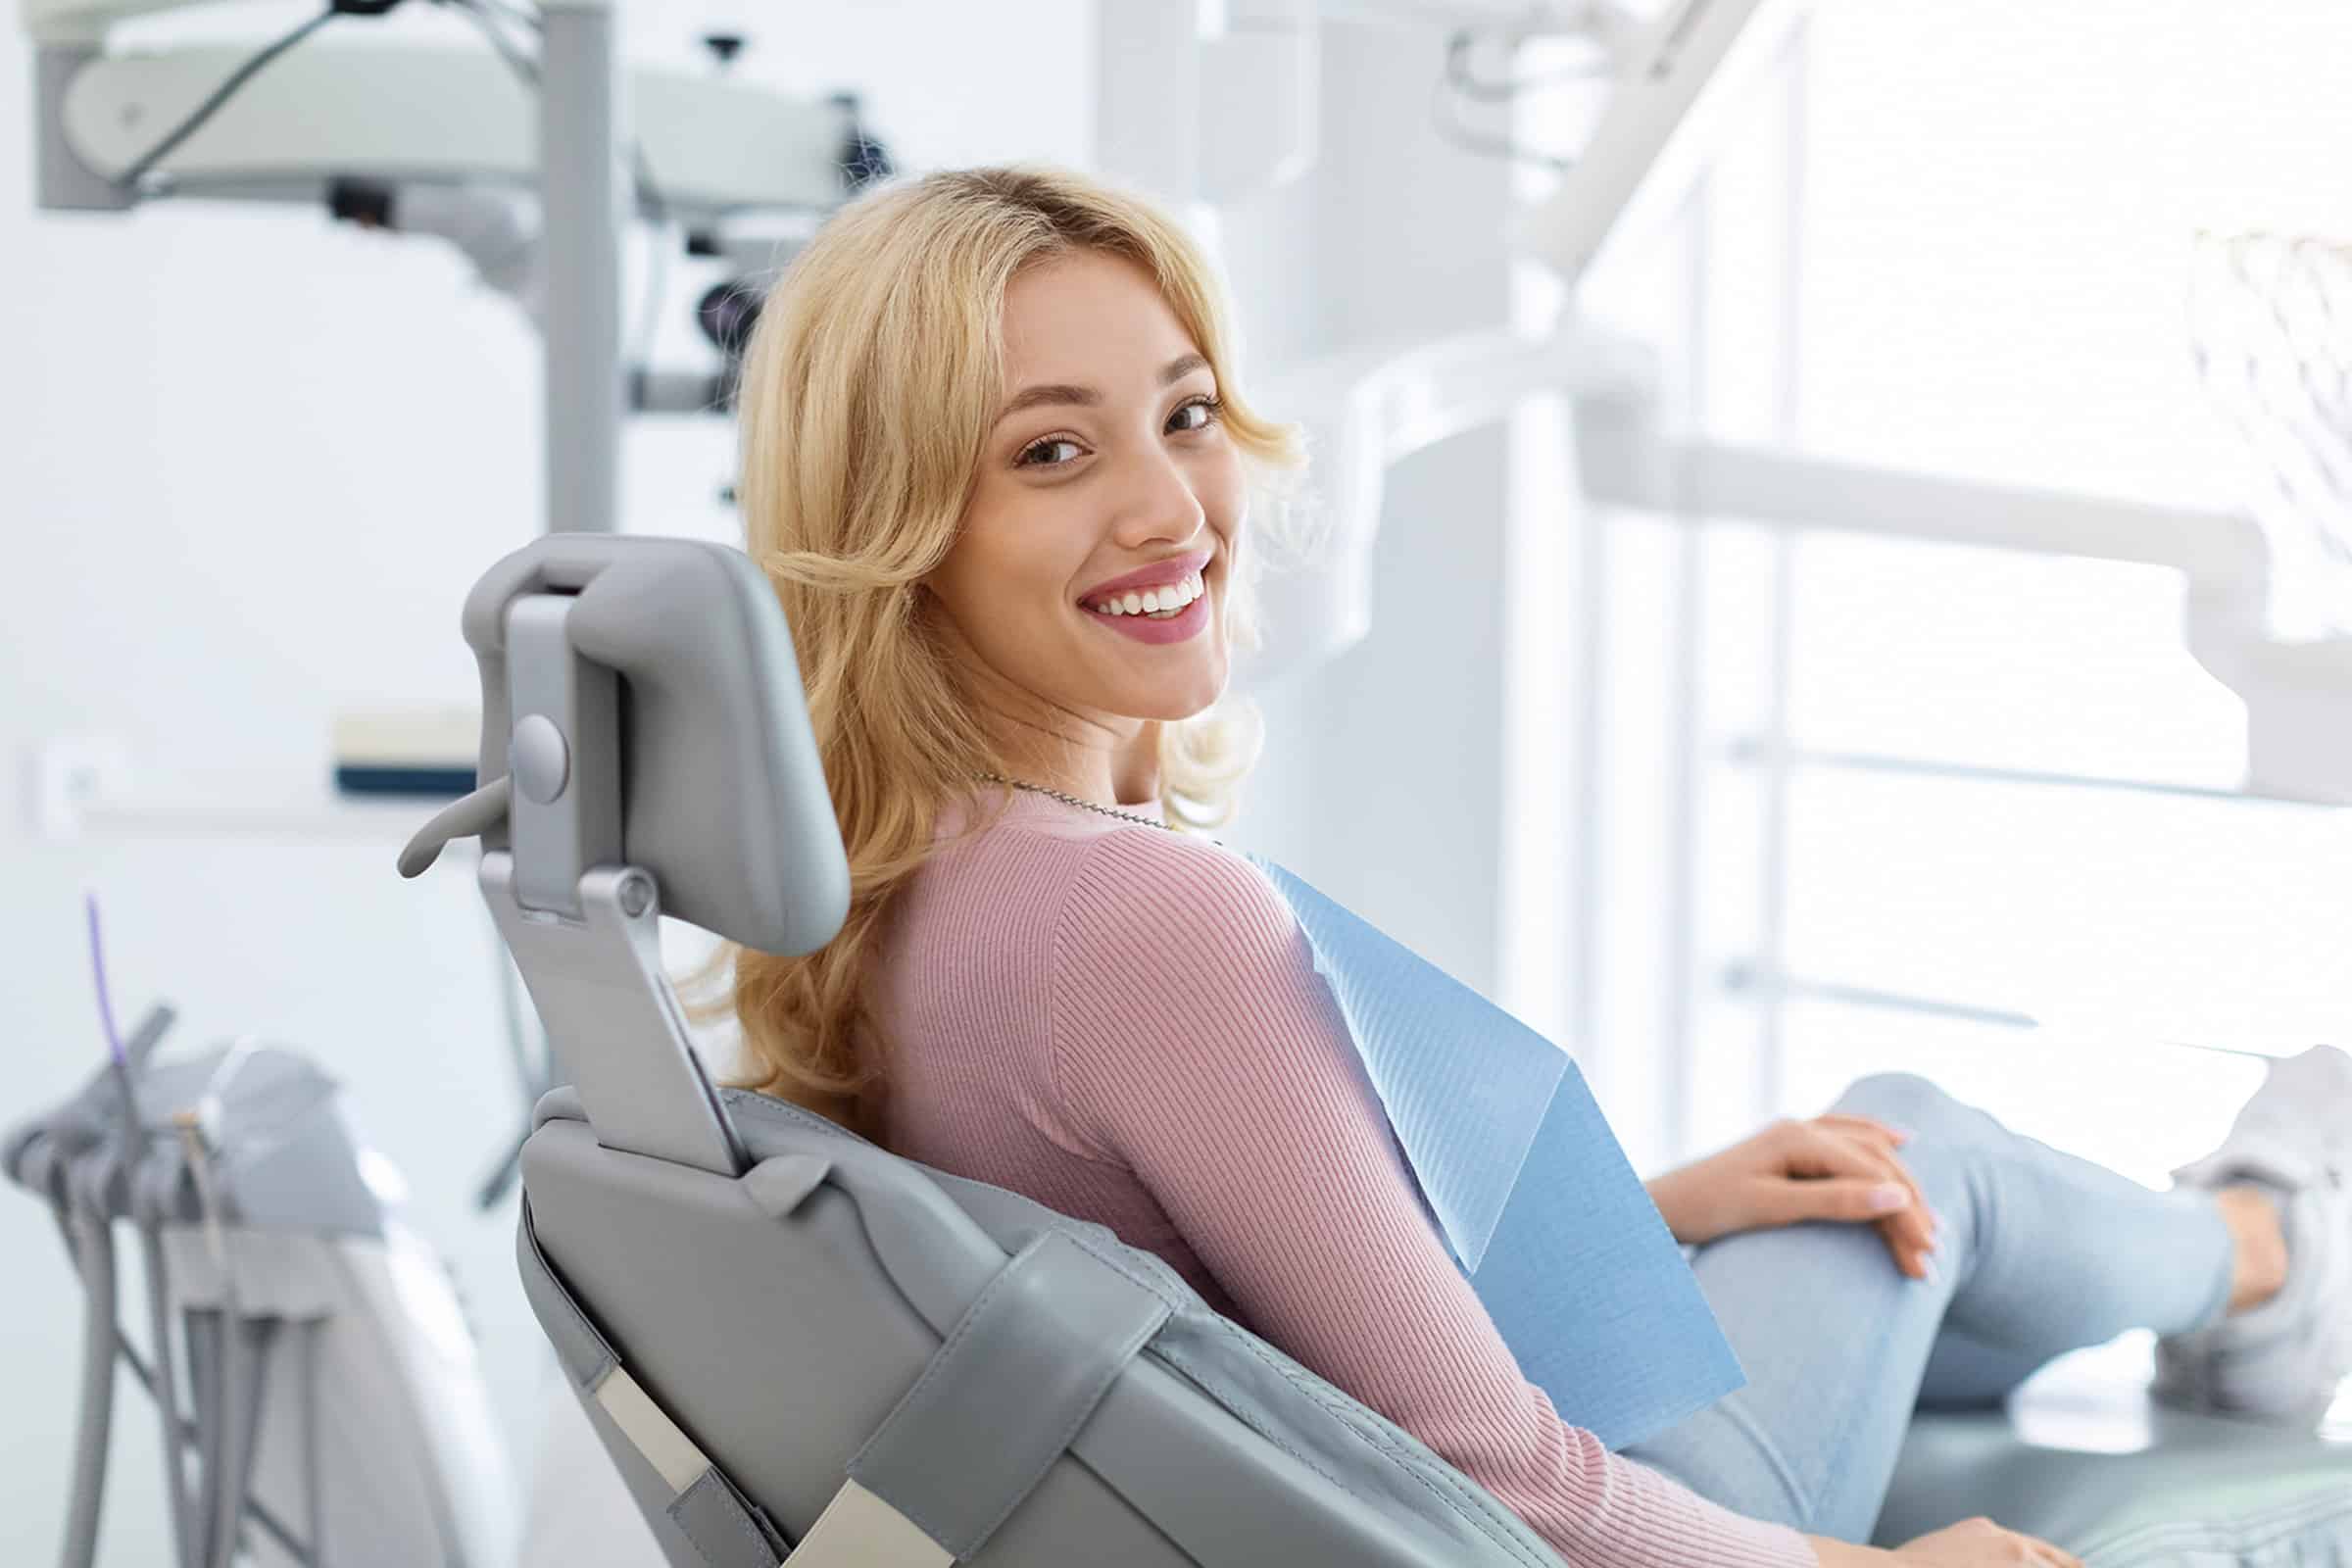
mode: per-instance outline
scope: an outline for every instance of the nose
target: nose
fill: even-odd
[[[1174,455],[1162,448],[1137,455],[1127,472],[1115,507],[1114,536],[1123,547],[1135,548],[1159,539],[1185,543],[1199,535],[1206,516],[1190,475]]]

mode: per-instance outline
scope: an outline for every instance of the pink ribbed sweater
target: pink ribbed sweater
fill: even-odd
[[[1818,1568],[1815,1554],[1794,1530],[1737,1516],[1562,1421],[1544,1393],[1528,1382],[1418,1204],[1411,1175],[1295,918],[1270,881],[1244,857],[1204,840],[1128,822],[1018,790],[1004,819],[931,860],[908,887],[883,952],[874,1001],[895,1055],[888,1146],[931,1166],[1019,1192],[1165,1258],[1210,1304],[1403,1428],[1500,1498],[1577,1568]],[[943,836],[967,820],[960,801],[942,816]],[[1156,804],[1124,808],[1159,818]]]

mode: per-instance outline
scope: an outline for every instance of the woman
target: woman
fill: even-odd
[[[2048,1357],[2144,1324],[2162,1332],[2169,1396],[2304,1420],[2345,1367],[2346,1264],[2352,1246],[2340,1127],[2352,1121],[2352,1060],[2325,1049],[2283,1064],[2219,1152],[2163,1195],[2025,1138],[1909,1075],[1864,1078],[1824,1117],[1787,1122],[1649,1185],[1749,1378],[1747,1388],[1620,1455],[1565,1422],[1518,1368],[1418,1205],[1411,1177],[1287,905],[1249,860],[1188,831],[1227,821],[1257,737],[1224,703],[1230,639],[1253,640],[1248,493],[1298,465],[1292,438],[1244,403],[1214,277],[1187,236],[1150,208],[1074,174],[975,169],[884,187],[836,216],[773,286],[748,349],[742,383],[742,490],[749,543],[787,610],[854,877],[848,920],[829,946],[804,957],[729,953],[752,1087],[807,1104],[919,1161],[1024,1193],[1164,1256],[1210,1302],[1406,1429],[1515,1509],[1572,1564],[2076,1564],[2058,1548],[1975,1519],[1886,1552],[1863,1546],[1917,1399],[1993,1400]]]

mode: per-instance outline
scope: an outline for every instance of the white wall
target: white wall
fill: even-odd
[[[500,1043],[488,920],[460,858],[408,885],[391,868],[396,842],[37,841],[16,783],[35,742],[61,732],[107,731],[129,744],[138,792],[174,798],[324,794],[330,714],[340,707],[473,699],[473,673],[456,627],[461,597],[479,570],[538,528],[539,345],[506,303],[471,286],[460,258],[436,245],[338,227],[315,211],[167,207],[117,217],[34,212],[28,47],[12,27],[0,31],[0,745],[13,782],[0,825],[9,984],[0,988],[0,1123],[58,1100],[102,1058],[79,908],[85,886],[103,899],[117,1011],[127,1021],[157,997],[178,1004],[186,1040],[254,1032],[310,1052],[345,1082],[359,1122],[409,1178],[415,1223],[451,1257],[489,1359],[492,1390],[523,1474],[538,1405],[539,1339],[513,1276],[513,1209],[474,1214],[469,1195],[522,1114]],[[1017,28],[999,10],[939,3],[806,8],[760,35],[739,69],[791,87],[861,89],[872,120],[906,163],[932,165],[1030,156],[1083,163],[1089,152],[1091,8],[1077,3],[1027,6]],[[10,1396],[0,1426],[0,1557],[32,1562],[53,1553],[63,1524],[78,1339],[77,1291],[46,1216],[14,1189],[0,1195],[0,1245],[11,1286],[0,1301],[0,1359]],[[632,429],[625,458],[629,528],[718,533],[732,524],[711,498],[731,466],[727,426],[667,419]],[[155,1421],[124,1380],[101,1562],[165,1562]],[[724,14],[681,6],[631,10],[636,51],[691,58],[683,36]],[[308,9],[247,5],[211,29],[270,36]]]

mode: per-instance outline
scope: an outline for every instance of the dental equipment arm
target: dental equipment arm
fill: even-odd
[[[2185,578],[2184,642],[2193,659],[2247,705],[2246,793],[2270,799],[2330,805],[2352,804],[2352,637],[2289,642],[2275,635],[2268,622],[2270,553],[2261,528],[2250,516],[1870,467],[1802,454],[1662,436],[1644,399],[1587,399],[1578,419],[1579,468],[1591,499],[1690,518],[1728,517],[1775,528],[1855,533],[2167,567]]]
[[[1638,235],[1680,199],[1713,148],[1712,122],[1756,62],[1774,52],[1797,7],[1772,0],[1672,0],[1627,37],[1621,13],[1616,27],[1600,29],[1617,58],[1612,91],[1601,118],[1552,194],[1518,223],[1520,244],[1573,285],[1604,247]]]
[[[734,258],[741,248],[718,236],[746,211],[829,211],[856,182],[888,170],[887,156],[858,127],[854,99],[796,99],[724,76],[619,67],[612,0],[550,0],[540,8],[537,60],[501,59],[488,48],[362,47],[337,37],[282,39],[260,60],[251,46],[190,45],[109,54],[111,24],[192,0],[20,0],[35,50],[36,203],[50,211],[122,211],[155,194],[277,201],[334,201],[338,214],[397,223],[404,214],[462,242],[489,281],[514,295],[541,324],[546,345],[544,465],[549,530],[615,530],[621,420],[629,406],[695,410],[724,406],[729,376],[624,373],[620,253],[628,211],[641,201],[691,227],[697,245]],[[317,22],[381,14],[401,0],[335,0]],[[503,232],[531,239],[537,264],[492,245]],[[428,184],[458,188],[438,204],[418,191]],[[624,197],[624,164],[637,174],[637,196]]]
[[[335,181],[474,185],[531,191],[540,178],[533,86],[486,48],[400,44],[327,31],[260,70],[150,172],[146,179],[172,194],[246,200],[320,201]],[[107,24],[131,13],[172,8],[147,0],[23,0],[36,58],[37,206],[53,211],[127,209],[144,193],[122,176],[256,52],[250,44],[190,44],[108,54],[102,45]],[[793,98],[729,75],[636,66],[626,73],[633,132],[670,217],[697,222],[715,221],[743,209],[825,209],[841,200],[840,160],[856,122],[841,100]]]
[[[2185,643],[2197,662],[2248,705],[2247,793],[2286,801],[2352,805],[2352,637],[2289,643],[2267,628],[2269,554],[2261,528],[2247,516],[1882,469],[1796,453],[1670,436],[1660,428],[1654,361],[1640,347],[1575,324],[1551,341],[1504,332],[1454,336],[1390,356],[1346,355],[1269,380],[1263,406],[1298,418],[1308,430],[1328,530],[1307,568],[1266,576],[1267,644],[1236,666],[1240,686],[1260,690],[1355,645],[1371,630],[1371,564],[1388,467],[1444,437],[1501,416],[1527,397],[1553,390],[1573,398],[1578,471],[1587,500],[1695,520],[1724,516],[1776,528],[1858,533],[2170,567],[2186,578]]]

